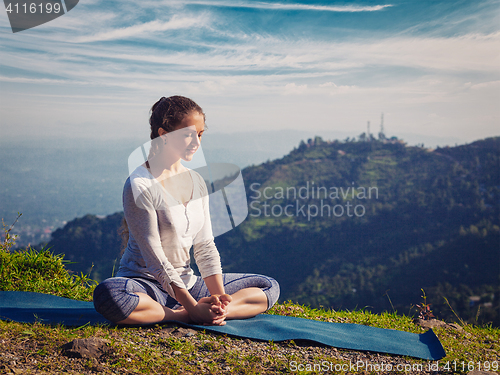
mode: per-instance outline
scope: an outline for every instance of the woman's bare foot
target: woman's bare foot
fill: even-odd
[[[248,319],[266,311],[268,307],[268,302],[266,294],[259,288],[253,287],[242,289],[231,295],[231,302],[226,305],[226,320],[235,319]]]
[[[139,297],[139,303],[133,312],[125,319],[115,323],[120,324],[142,324],[161,323],[167,321],[178,321],[188,323],[191,321],[190,315],[188,313],[183,307],[175,310],[173,310],[161,305],[146,294],[142,293],[136,293]]]

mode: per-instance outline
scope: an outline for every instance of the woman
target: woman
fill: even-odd
[[[94,303],[96,310],[109,320],[119,324],[141,324],[156,323],[172,320],[224,326],[226,319],[243,319],[252,317],[271,308],[279,296],[279,284],[273,279],[265,276],[249,274],[222,274],[219,255],[214,243],[208,207],[208,192],[203,178],[197,173],[184,167],[180,160],[190,161],[200,145],[201,138],[205,128],[205,116],[201,108],[190,99],[180,96],[174,96],[167,98],[163,97],[152,106],[150,120],[152,147],[147,161],[133,172],[125,183],[123,194],[124,213],[129,232],[129,239],[116,277],[107,279],[97,286],[94,292]],[[190,266],[189,251],[191,247],[201,276],[195,276]]]

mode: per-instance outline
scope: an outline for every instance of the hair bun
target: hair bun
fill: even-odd
[[[149,120],[151,131],[150,138],[153,139],[159,136],[158,132],[159,128],[163,128],[167,132],[173,131],[181,123],[185,116],[193,112],[198,112],[205,117],[202,108],[191,99],[181,96],[171,96],[170,98],[162,97],[152,106],[151,111],[150,120]]]

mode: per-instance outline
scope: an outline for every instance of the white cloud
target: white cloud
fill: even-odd
[[[451,38],[389,38],[382,40],[346,43],[340,43],[309,40],[287,40],[274,37],[264,38],[253,37],[247,41],[229,42],[207,45],[198,43],[198,47],[188,44],[185,50],[175,52],[162,48],[161,37],[154,36],[149,46],[116,44],[112,47],[88,44],[83,48],[79,44],[51,42],[41,43],[41,38],[33,38],[24,44],[24,51],[16,51],[14,46],[17,40],[12,40],[12,44],[5,43],[2,65],[29,72],[29,76],[44,79],[50,76],[49,81],[38,81],[43,85],[60,81],[91,82],[95,85],[122,85],[125,81],[133,88],[132,81],[144,88],[144,82],[156,80],[162,82],[182,81],[188,82],[218,81],[229,78],[235,83],[222,85],[229,88],[237,84],[253,85],[258,82],[262,85],[281,87],[293,81],[297,85],[322,86],[330,85],[345,86],[389,86],[404,79],[395,67],[414,69],[413,75],[443,74],[456,76],[478,72],[486,76],[482,80],[467,78],[471,86],[488,80],[486,75],[496,75],[498,71],[497,45],[500,41],[500,33],[488,35],[469,35]],[[127,33],[145,33],[160,25],[156,23],[147,26],[116,31],[111,34],[99,34],[90,38],[117,38]],[[377,72],[386,72],[382,80],[371,73],[375,68]],[[368,74],[369,81],[359,79],[360,74]],[[11,76],[18,80],[23,79],[21,73]],[[327,81],[336,75],[335,83]],[[268,74],[278,69],[279,74]],[[197,18],[188,18],[194,23]]]
[[[496,80],[494,81],[484,82],[472,85],[470,85],[470,88],[474,90],[486,89],[490,89],[491,88],[496,89],[500,88],[500,80]],[[500,95],[500,91],[498,94]]]
[[[471,71],[475,70],[497,72],[499,64],[498,47],[500,40],[500,32],[487,35],[471,34],[462,36],[446,38],[442,37],[431,38],[425,37],[413,37],[389,38],[379,42],[341,45],[337,47],[351,58],[361,59],[368,64],[383,64],[391,66],[399,66],[416,67],[428,69],[436,69],[446,71]]]
[[[203,50],[192,50],[179,52],[146,50],[140,53],[140,47],[134,47],[135,50],[116,47],[113,53],[103,49],[81,51],[83,55],[106,58],[121,59],[125,62],[141,61],[157,64],[174,64],[173,69],[213,71],[227,72],[231,71],[238,74],[245,74],[263,69],[290,68],[288,74],[294,74],[298,71],[312,73],[323,72],[329,74],[333,72],[352,70],[352,68],[367,69],[374,66],[387,67],[405,67],[432,70],[440,70],[451,73],[476,71],[491,72],[498,72],[498,60],[496,47],[500,41],[500,34],[483,36],[468,36],[452,38],[390,38],[374,42],[352,43],[331,43],[310,41],[264,40],[252,40],[246,48],[235,51],[232,44],[219,44]]]
[[[284,92],[285,95],[299,95],[304,94],[307,90],[307,85],[297,85],[294,83],[290,83],[285,85]]]
[[[22,33],[3,35],[0,39],[2,74],[4,122],[14,124],[26,114],[11,109],[25,106],[23,97],[29,97],[30,103],[39,110],[29,115],[34,123],[44,116],[48,125],[57,112],[62,118],[72,118],[71,111],[81,108],[80,117],[96,122],[101,122],[100,113],[88,108],[100,107],[112,121],[116,107],[125,122],[138,117],[138,108],[144,108],[145,114],[157,95],[181,94],[192,95],[208,104],[214,123],[224,124],[225,118],[245,118],[248,126],[257,123],[262,127],[279,125],[281,120],[292,128],[305,113],[314,113],[315,123],[330,124],[326,113],[334,113],[339,124],[365,126],[367,120],[380,116],[380,111],[392,111],[400,122],[409,121],[414,125],[428,118],[427,113],[436,113],[435,119],[424,131],[433,131],[439,127],[444,134],[455,126],[477,118],[483,113],[491,117],[498,113],[493,104],[498,87],[500,33],[480,34],[474,33],[450,37],[435,37],[414,32],[377,38],[347,39],[328,38],[310,33],[300,37],[292,37],[271,29],[260,31],[226,18],[219,8],[210,13],[201,7],[182,8],[182,4],[200,4],[220,6],[218,1],[174,3],[145,1],[141,5],[141,16],[129,13],[132,2],[126,2],[115,12],[100,5],[100,11],[83,4],[60,20]],[[272,9],[301,6],[318,7],[313,5],[244,2],[224,3],[229,6],[251,6]],[[478,126],[487,129],[492,120],[485,117]],[[269,106],[268,112],[244,110]],[[61,98],[69,106],[59,107],[56,98]],[[291,112],[284,120],[274,113]],[[135,38],[147,38],[148,43],[141,43]],[[301,119],[302,124],[310,120],[306,116]],[[220,117],[213,116],[219,109]]]
[[[69,83],[74,84],[78,84],[78,82],[72,81],[67,81],[58,79],[38,78],[16,77],[9,77],[1,75],[0,76],[0,81],[2,82],[17,83],[22,83],[39,84],[43,85],[50,84],[67,84]]]
[[[372,6],[350,5],[335,6],[291,3],[276,3],[260,2],[256,1],[252,2],[238,1],[230,1],[226,2],[220,1],[188,1],[173,2],[179,4],[196,4],[208,6],[242,8],[264,9],[277,10],[306,10],[317,11],[340,12],[354,12],[377,11],[389,7],[394,6],[390,4]]]
[[[168,21],[155,20],[148,22],[127,27],[124,27],[101,32],[90,36],[83,36],[78,38],[74,41],[81,43],[85,43],[99,41],[103,41],[124,39],[134,37],[142,36],[145,34],[149,34],[160,31],[164,31],[184,29],[194,27],[198,28],[207,25],[207,20],[205,16],[191,17],[180,17],[174,16]]]
[[[318,85],[321,87],[337,87],[337,85],[335,83],[331,82],[327,82],[322,84]]]

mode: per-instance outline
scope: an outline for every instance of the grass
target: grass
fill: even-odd
[[[56,255],[45,248],[40,251],[35,250],[29,247],[25,251],[17,252],[11,252],[12,247],[15,245],[15,238],[9,234],[12,226],[8,229],[2,221],[4,229],[4,239],[0,246],[0,290],[9,291],[33,291],[50,294],[73,299],[91,301],[92,299],[92,293],[97,283],[86,275],[71,275],[64,265],[71,263],[65,260],[63,254]]]
[[[449,373],[466,373],[473,369],[496,370],[500,362],[500,330],[489,325],[477,326],[463,323],[458,329],[449,326],[433,329],[447,351],[447,356],[436,363],[410,358],[329,348],[291,341],[280,343],[234,339],[224,336],[197,332],[190,337],[176,337],[168,333],[164,326],[120,329],[115,327],[101,326],[66,327],[61,325],[50,326],[39,323],[25,324],[0,320],[0,373],[44,373],[166,374],[230,373],[235,374],[284,373],[324,373],[320,367],[314,368],[312,364],[327,364],[331,367],[366,361],[389,364],[401,363],[406,366],[401,372],[422,374],[429,365],[439,365],[439,370]],[[29,248],[22,252],[10,252],[15,240],[4,225],[5,239],[0,245],[0,290],[16,290],[40,292],[81,300],[90,300],[96,283],[84,275],[71,275],[65,268],[66,262],[61,255],[56,255],[45,249],[38,251]],[[353,323],[417,333],[424,333],[424,329],[414,324],[412,317],[388,312],[377,315],[365,310],[351,311],[336,311],[329,309],[317,309],[295,304],[289,301],[274,306],[268,313],[332,322]],[[73,339],[95,337],[109,340],[110,353],[97,359],[71,358],[62,355],[61,346]],[[379,371],[360,368],[353,373],[384,373]]]

